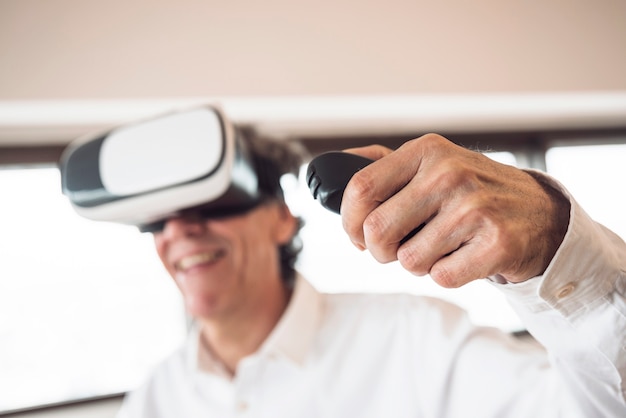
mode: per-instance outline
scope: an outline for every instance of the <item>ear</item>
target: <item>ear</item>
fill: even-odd
[[[276,204],[276,213],[277,219],[276,226],[274,229],[274,237],[277,243],[281,245],[288,243],[294,236],[297,230],[298,220],[291,212],[287,205],[281,201]]]

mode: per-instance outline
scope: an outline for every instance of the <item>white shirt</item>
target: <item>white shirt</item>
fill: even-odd
[[[572,199],[571,221],[565,239],[544,275],[520,284],[493,284],[505,293],[531,333],[543,346],[518,339],[495,329],[473,326],[460,308],[436,299],[416,295],[321,294],[302,278],[298,278],[292,299],[283,317],[257,353],[241,361],[233,379],[223,372],[221,366],[199,342],[197,328],[191,332],[186,345],[159,366],[145,385],[128,395],[118,418],[201,417],[387,418],[506,417],[540,418],[545,417],[626,417],[626,245],[614,234],[591,221]]]

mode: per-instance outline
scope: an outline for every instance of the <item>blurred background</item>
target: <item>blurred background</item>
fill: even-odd
[[[56,163],[66,144],[79,136],[114,125],[196,103],[219,102],[236,123],[251,124],[286,140],[301,140],[313,153],[376,142],[392,146],[434,130],[461,144],[485,150],[492,157],[508,164],[548,171],[565,184],[591,215],[626,238],[621,179],[626,177],[626,3],[620,0],[486,1],[443,0],[246,1],[180,0],[0,0],[0,303],[0,415],[31,417],[113,417],[123,394],[140,383],[152,367],[180,344],[188,326],[176,289],[157,262],[150,237],[123,226],[94,223],[79,219],[62,196]],[[463,305],[478,324],[521,332],[523,327],[501,296],[485,282],[446,292],[425,278],[410,277],[396,265],[380,265],[353,249],[343,234],[338,217],[321,209],[300,182],[286,181],[291,205],[307,222],[301,270],[323,291],[402,291],[439,296]]]
[[[212,96],[345,95],[605,90],[626,89],[626,55],[623,48],[626,37],[626,6],[621,0],[485,1],[363,0],[326,1],[284,0],[218,2],[209,0],[111,0],[106,2],[90,0],[1,0],[0,5],[0,97],[5,100],[158,98]]]

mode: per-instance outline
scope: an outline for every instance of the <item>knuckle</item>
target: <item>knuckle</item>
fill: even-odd
[[[445,144],[449,141],[442,136],[438,134],[430,132],[432,133],[427,133],[423,135],[418,139],[421,143],[423,147],[431,147],[438,148]]]
[[[357,203],[366,201],[371,198],[373,190],[374,180],[367,170],[360,170],[355,173],[350,180],[344,192],[344,199],[346,198]]]
[[[392,262],[396,260],[395,252],[395,248],[390,246],[379,249],[370,248],[370,252],[372,255],[379,263],[384,264]]]
[[[502,226],[498,221],[497,208],[493,205],[497,205],[497,201],[494,201],[494,197],[478,191],[476,193],[468,194],[464,196],[462,203],[458,207],[457,212],[461,222],[487,230],[494,229],[498,229]]]
[[[430,275],[433,280],[442,287],[451,289],[460,287],[461,283],[459,280],[459,275],[451,271],[443,264],[439,264],[430,271]]]
[[[427,155],[435,155],[439,153],[445,143],[448,142],[445,138],[440,135],[433,133],[428,133],[403,143],[400,148],[408,150],[410,155],[418,155],[422,154]]]
[[[393,225],[388,218],[383,215],[380,211],[374,211],[364,220],[363,229],[367,247],[376,260],[381,263],[387,263],[397,260],[397,253],[398,243],[390,238],[391,234],[391,229]]]
[[[478,237],[480,244],[481,251],[480,255],[487,257],[494,266],[506,267],[516,272],[520,268],[520,258],[527,250],[520,242],[520,238],[525,233],[514,225],[499,221],[490,214],[488,215],[482,215],[480,219],[481,225],[481,231]],[[501,273],[503,271],[495,271],[488,274]]]
[[[397,253],[397,257],[398,261],[403,268],[413,274],[417,276],[423,276],[428,274],[429,267],[425,265],[425,261],[420,252],[413,248],[408,248],[405,246],[399,249]]]
[[[390,225],[387,219],[377,210],[371,212],[365,220],[363,226],[363,228],[367,241],[375,245],[385,244],[384,240],[385,241]]]
[[[442,159],[438,164],[435,180],[435,184],[444,190],[450,190],[459,189],[470,181],[470,177],[467,174],[458,164],[453,162],[449,159]]]
[[[524,252],[524,249],[519,246],[511,237],[509,229],[499,228],[493,232],[493,236],[490,247],[492,259],[500,265],[507,266],[513,271],[517,271],[521,266],[521,256]]]
[[[342,226],[344,230],[348,235],[350,238],[358,237],[360,232],[360,227],[358,223],[350,221],[351,220],[344,216],[342,216]]]

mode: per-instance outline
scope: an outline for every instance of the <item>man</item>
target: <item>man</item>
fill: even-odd
[[[167,219],[154,235],[157,252],[178,286],[195,324],[186,345],[159,366],[144,385],[127,396],[118,417],[227,417],[231,416],[288,417],[626,417],[625,389],[626,363],[626,245],[614,234],[593,222],[559,184],[544,174],[506,166],[458,146],[437,135],[427,135],[409,142],[394,151],[378,146],[348,150],[376,160],[353,177],[345,190],[341,210],[344,228],[355,246],[384,263],[397,260],[412,274],[429,275],[443,287],[457,287],[484,277],[505,293],[533,336],[544,346],[530,344],[493,329],[474,327],[461,309],[436,299],[407,295],[322,295],[293,270],[300,224],[283,201],[279,175],[297,169],[299,162],[286,146],[255,138],[247,142],[253,147],[264,198],[250,210],[225,217],[207,217],[192,209]],[[405,240],[407,234],[424,224],[417,234]]]

